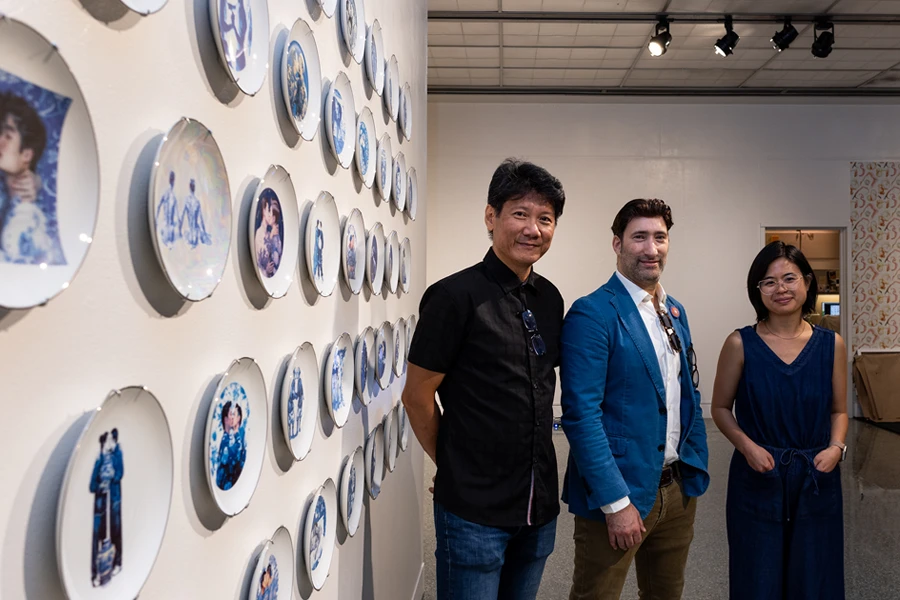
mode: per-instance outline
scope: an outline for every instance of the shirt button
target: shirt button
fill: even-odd
[[[658,451],[663,452],[665,448],[665,446],[666,445],[662,444],[658,446]]]
[[[533,382],[532,386],[533,388],[534,389],[538,389],[538,384],[537,382]]]

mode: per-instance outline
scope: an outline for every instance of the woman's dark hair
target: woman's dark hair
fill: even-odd
[[[8,94],[0,107],[1,111],[0,120],[5,120],[6,115],[11,117],[21,137],[20,151],[30,149],[34,152],[29,166],[31,170],[35,171],[45,149],[47,140],[46,129],[37,111],[25,99],[13,94]]]
[[[804,317],[815,312],[818,285],[816,277],[809,262],[798,248],[780,241],[774,241],[765,246],[757,255],[750,267],[747,279],[747,286],[749,299],[755,310],[758,322],[767,319],[769,312],[763,303],[761,291],[758,286],[759,282],[764,279],[769,266],[777,259],[784,258],[799,268],[802,277],[808,285],[807,296],[802,308],[802,313]]]
[[[565,202],[565,194],[561,182],[545,169],[532,163],[512,158],[507,158],[496,168],[490,183],[487,202],[499,214],[507,201],[519,199],[531,193],[539,195],[552,205],[556,221],[562,215]]]
[[[614,235],[622,240],[625,231],[630,221],[636,218],[653,218],[658,217],[663,218],[667,231],[673,226],[671,209],[664,201],[657,199],[634,199],[625,204],[620,210],[616,216],[611,228]]]
[[[225,419],[233,405],[237,412],[237,414],[241,423],[243,418],[242,413],[242,409],[240,404],[231,401],[227,401],[223,407],[220,419],[222,424],[223,428],[225,428]]]

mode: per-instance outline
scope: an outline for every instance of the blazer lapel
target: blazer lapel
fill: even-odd
[[[677,334],[682,342],[683,348],[680,354],[681,372],[680,381],[682,393],[681,398],[681,439],[685,439],[693,424],[695,417],[694,391],[691,369],[688,359],[688,339],[684,324],[680,317],[675,317],[672,313],[672,305],[671,300],[667,298],[667,308]]]

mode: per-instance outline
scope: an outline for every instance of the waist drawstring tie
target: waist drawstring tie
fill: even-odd
[[[817,475],[817,471],[814,465],[814,456],[818,454],[818,450],[785,449],[782,453],[779,461],[781,465],[787,468],[798,457],[806,461],[807,467],[807,474],[812,480],[814,489],[813,494],[819,496],[819,489]],[[789,523],[791,519],[790,485],[783,484],[786,519]]]

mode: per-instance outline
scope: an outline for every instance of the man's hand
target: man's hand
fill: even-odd
[[[618,512],[606,515],[606,522],[609,535],[609,540],[613,549],[626,551],[639,544],[642,540],[642,533],[646,532],[645,528],[639,513],[632,503],[630,505]]]
[[[12,196],[17,197],[24,202],[34,202],[37,197],[37,193],[40,186],[40,178],[29,169],[17,175],[7,175],[7,185]]]

